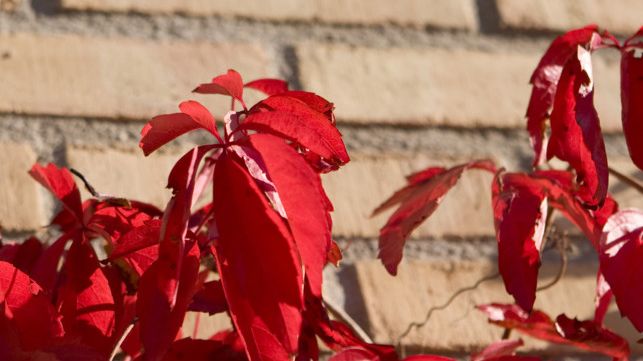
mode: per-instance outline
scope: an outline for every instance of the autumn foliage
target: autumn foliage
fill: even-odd
[[[319,340],[334,352],[331,361],[367,360],[394,361],[401,360],[393,346],[366,343],[349,325],[329,317],[322,295],[323,267],[340,262],[341,252],[332,238],[331,203],[322,186],[321,177],[346,165],[350,159],[335,123],[333,103],[311,92],[290,90],[286,81],[261,78],[244,84],[240,74],[231,70],[195,87],[194,92],[230,97],[231,109],[220,122],[200,103],[190,100],[180,103],[178,112],[154,117],[142,128],[139,146],[146,156],[187,132],[199,129],[211,134],[211,144],[199,145],[179,158],[167,178],[173,196],[163,210],[142,202],[99,193],[78,173],[52,164],[33,166],[29,173],[60,202],[61,208],[50,223],[59,236],[46,242],[33,237],[16,244],[4,243],[0,249],[0,360],[111,360],[118,356],[138,360],[316,360],[320,358]],[[601,325],[607,305],[613,296],[623,315],[643,331],[643,312],[638,305],[643,298],[641,281],[643,213],[635,210],[620,211],[607,191],[608,165],[598,117],[593,105],[593,80],[590,57],[594,50],[613,47],[622,53],[622,96],[624,132],[633,162],[643,169],[643,147],[636,137],[643,131],[642,30],[622,45],[614,37],[592,26],[570,32],[554,40],[532,77],[533,91],[527,114],[527,126],[535,153],[534,170],[526,173],[511,173],[484,159],[448,168],[432,167],[408,177],[408,185],[391,196],[374,213],[397,207],[380,234],[380,257],[389,273],[396,274],[407,236],[432,213],[465,171],[485,171],[494,174],[492,189],[500,271],[507,290],[516,300],[516,305],[488,304],[477,307],[488,315],[491,323],[551,342],[567,344],[625,360],[630,353],[626,340]],[[596,249],[601,267],[597,280],[596,317],[582,322],[560,314],[553,321],[546,313],[533,309],[541,250],[545,244],[548,220],[555,209],[579,228]],[[208,316],[227,313],[233,328],[220,330],[205,339],[195,339],[182,327],[187,311]],[[530,360],[538,358],[514,355],[523,340],[500,340],[470,357],[475,361],[517,358]],[[250,107],[244,100],[244,91],[262,92],[266,97]],[[554,156],[570,164],[567,170],[552,170],[546,161]],[[451,360],[442,356],[414,355],[404,360]],[[83,183],[94,197],[82,201],[78,185]]]

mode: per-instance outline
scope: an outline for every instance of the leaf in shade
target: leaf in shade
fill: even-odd
[[[220,280],[213,280],[203,284],[202,288],[197,291],[189,307],[189,311],[206,312],[211,315],[226,311],[228,308],[227,303],[221,282]]]
[[[588,207],[595,208],[601,207],[607,195],[608,177],[607,158],[598,116],[593,104],[594,85],[590,55],[588,50],[578,46],[577,53],[564,67],[558,84],[551,116],[551,135],[547,150],[547,158],[550,159],[554,156],[569,163],[576,170],[577,176],[576,180],[579,185],[578,196],[585,202]]]
[[[288,84],[286,81],[279,79],[266,78],[262,78],[246,83],[243,87],[254,89],[260,91],[269,96],[279,94],[288,91]]]
[[[142,275],[158,256],[158,248],[161,224],[161,220],[155,219],[151,219],[140,226],[135,227],[114,242],[114,247],[107,259],[111,261],[123,257],[134,269],[138,275]]]
[[[32,177],[53,194],[56,198],[62,202],[66,209],[74,215],[78,223],[83,223],[83,208],[81,202],[80,193],[70,172],[65,168],[60,168],[51,162],[44,167],[36,163],[29,172]]]
[[[244,361],[248,360],[242,347],[240,350],[233,345],[224,341],[211,339],[207,340],[185,338],[176,341],[172,344],[168,352],[163,361],[179,361],[183,360],[187,361],[200,360],[214,360],[237,361]]]
[[[161,360],[176,337],[183,323],[185,315],[192,298],[197,290],[195,286],[197,284],[199,264],[199,248],[194,242],[187,250],[180,263],[181,267],[175,301],[172,305],[160,286],[168,283],[167,279],[174,279],[177,272],[169,268],[161,258],[151,265],[141,278],[138,294],[137,305],[137,311],[140,321],[140,336],[145,351],[144,360]]]
[[[639,331],[643,331],[643,310],[640,306],[640,301],[643,297],[643,285],[639,280],[639,276],[643,270],[643,212],[633,209],[628,209],[619,212],[610,217],[604,226],[603,233],[600,243],[600,268],[613,293],[621,315],[627,317]]]
[[[307,277],[314,295],[321,296],[322,282],[322,272],[327,260],[327,256],[331,246],[331,227],[329,223],[330,217],[324,198],[318,191],[322,187],[320,177],[295,150],[284,142],[284,140],[268,134],[256,134],[249,137],[251,144],[258,151],[265,163],[270,177],[274,183],[286,213],[288,222],[300,256],[305,267]]]
[[[54,289],[59,275],[58,266],[68,241],[77,237],[78,237],[80,231],[76,230],[71,230],[61,236],[44,250],[42,254],[34,265],[31,274],[32,278],[46,291],[53,295]]]
[[[589,47],[595,47],[600,40],[597,25],[590,25],[583,28],[572,30],[556,38],[551,44],[541,59],[531,77],[532,91],[526,114],[527,120],[527,128],[530,135],[530,139],[535,152],[534,166],[541,164],[545,159],[545,124],[554,101],[557,87],[563,68],[574,54],[578,46]]]
[[[215,119],[204,106],[195,101],[186,101],[179,104],[180,113],[176,113],[160,115],[153,118],[142,128],[139,145],[146,156],[150,154],[162,146],[187,132],[201,128],[207,130],[218,139],[220,139],[215,123]]]
[[[30,277],[7,262],[0,261],[0,304],[4,305],[3,310],[7,321],[20,342],[20,347],[25,350],[32,350],[46,347],[52,343],[54,339],[64,336],[63,328],[52,305],[40,286]]]
[[[639,169],[643,170],[643,144],[640,140],[640,135],[643,134],[643,102],[641,102],[643,95],[643,42],[633,43],[634,39],[640,38],[643,34],[643,26],[636,34],[626,41],[625,45],[621,50],[621,93],[622,115],[623,133],[624,133],[630,156],[633,162]]]
[[[63,324],[67,333],[79,338],[86,344],[100,350],[104,350],[109,347],[110,338],[114,330],[116,305],[106,273],[100,266],[92,247],[84,240],[76,239],[72,244],[67,255],[63,268],[64,274],[64,282],[59,289],[60,309]]]
[[[281,95],[276,95],[268,98],[254,106],[241,125],[239,129],[254,130],[273,134],[295,142],[333,164],[340,165],[347,163],[349,158],[339,131],[323,114],[313,109],[305,103],[292,97]]]
[[[465,170],[472,169],[484,169],[495,174],[495,167],[490,160],[478,160],[456,166],[449,169],[439,168],[429,168],[424,175],[413,175],[409,177],[409,184],[395,193],[374,210],[373,216],[378,214],[395,205],[400,204],[380,231],[379,244],[379,257],[389,273],[393,275],[397,274],[397,268],[402,258],[404,245],[410,233],[415,229],[436,210],[443,197],[457,182]]]
[[[245,345],[250,360],[285,360],[296,351],[302,322],[303,284],[302,267],[291,235],[284,222],[269,204],[251,176],[237,162],[227,155],[220,158],[215,169],[214,184],[214,211],[219,237],[215,244],[215,256],[232,319]]]
[[[212,79],[211,83],[205,83],[201,84],[194,89],[193,92],[205,94],[219,94],[228,95],[235,99],[240,101],[245,106],[243,99],[243,83],[241,75],[237,72],[235,70],[229,69],[226,74],[220,75]]]
[[[476,307],[488,316],[489,322],[504,328],[513,329],[532,337],[551,342],[569,345],[582,349],[603,354],[620,359],[627,358],[630,352],[628,342],[620,336],[592,321],[579,321],[575,319],[570,319],[563,314],[559,315],[554,323],[546,313],[535,309],[529,314],[516,305],[508,304],[487,304]]]
[[[546,195],[540,187],[523,177],[514,177],[510,174],[505,177],[499,174],[493,183],[492,192],[494,218],[498,248],[498,267],[507,291],[524,310],[531,311],[535,302],[538,273],[540,266],[540,251],[542,247],[548,208]]]
[[[43,245],[38,238],[32,236],[21,243],[9,244],[0,243],[0,261],[5,261],[11,263],[15,267],[26,274],[30,274],[33,267],[40,257],[43,251]]]

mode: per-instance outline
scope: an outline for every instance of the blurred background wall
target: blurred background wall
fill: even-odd
[[[527,80],[552,37],[568,29],[594,22],[623,38],[643,24],[643,0],[251,0],[0,0],[0,219],[6,239],[18,239],[32,231],[42,232],[56,205],[25,173],[35,161],[54,162],[79,169],[100,192],[137,198],[162,206],[170,196],[164,188],[168,170],[184,149],[209,139],[197,132],[147,159],[137,147],[139,130],[151,116],[176,111],[178,102],[185,99],[203,100],[220,120],[228,101],[189,93],[195,85],[234,67],[248,80],[263,77],[287,78],[292,87],[316,92],[335,103],[338,123],[353,160],[348,166],[324,180],[335,205],[335,237],[346,250],[342,267],[328,270],[327,296],[353,316],[377,342],[393,342],[411,320],[421,320],[430,307],[442,304],[456,291],[495,271],[495,244],[490,203],[490,176],[473,171],[448,195],[435,215],[412,236],[398,278],[390,277],[376,259],[376,237],[387,216],[368,219],[371,210],[404,182],[404,175],[430,165],[451,165],[474,158],[490,157],[509,169],[526,169],[532,160],[523,120],[530,90]],[[446,311],[436,311],[426,326],[402,341],[409,350],[461,353],[473,351],[500,337],[502,330],[488,324],[473,308],[474,303],[509,301],[498,278],[458,297]],[[537,308],[587,319],[593,311],[595,257],[583,242],[573,243],[571,266],[563,282],[539,295]],[[617,53],[594,58],[597,103],[612,167],[640,178],[631,165],[620,132],[619,69]],[[641,198],[613,180],[612,190],[624,205],[641,205]],[[545,254],[543,284],[549,281],[559,268],[555,250]],[[639,336],[611,309],[607,323],[637,340]],[[530,341],[527,347],[547,353],[572,352]],[[570,229],[559,221],[559,232]]]

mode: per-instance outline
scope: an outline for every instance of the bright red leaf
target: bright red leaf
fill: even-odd
[[[223,156],[218,160],[214,177],[214,210],[219,237],[215,244],[216,260],[232,319],[244,342],[250,360],[282,360],[296,352],[302,320],[301,312],[303,305],[303,280],[302,269],[292,236],[281,218],[272,208],[248,172],[229,156]]]
[[[243,87],[254,89],[260,91],[269,96],[279,94],[288,91],[288,83],[285,81],[280,79],[265,78],[259,79],[246,83]]]
[[[229,69],[226,74],[220,75],[212,79],[210,83],[201,84],[192,91],[205,94],[219,94],[228,95],[242,103],[245,109],[245,104],[243,100],[243,83],[241,75],[237,72],[235,70]]]
[[[393,275],[397,274],[397,268],[402,258],[404,245],[410,233],[435,211],[444,196],[457,182],[465,170],[472,169],[482,169],[495,173],[495,167],[490,160],[479,160],[453,167],[449,169],[439,168],[430,168],[421,175],[413,175],[409,177],[409,184],[394,194],[373,211],[373,215],[377,215],[383,211],[399,203],[399,206],[380,231],[378,256],[382,261],[389,273]]]
[[[55,197],[61,201],[67,210],[73,214],[79,223],[83,223],[83,208],[81,202],[80,193],[70,172],[65,168],[60,168],[51,163],[44,167],[36,163],[29,172],[32,177],[52,193]]]
[[[548,208],[546,195],[544,191],[526,177],[510,173],[505,176],[498,175],[492,186],[493,207],[496,233],[498,244],[498,266],[507,291],[523,309],[530,311],[535,301],[539,266],[540,268],[540,251],[542,247]]]

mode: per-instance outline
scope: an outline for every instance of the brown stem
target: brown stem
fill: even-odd
[[[537,288],[537,292],[545,290],[557,284],[566,272],[568,264],[567,245],[567,239],[563,237],[562,239],[558,241],[557,247],[560,254],[561,264],[558,272],[554,279],[547,284]]]
[[[69,168],[70,172],[79,178],[83,182],[86,189],[92,196],[97,198],[102,197],[88,181],[84,176],[83,174],[73,168]]]
[[[643,194],[643,184],[641,183],[637,180],[611,167],[608,167],[609,173],[616,177],[616,178],[630,186],[639,192]]]
[[[448,300],[444,303],[440,305],[429,308],[424,318],[421,322],[413,322],[409,324],[403,333],[399,336],[397,341],[397,345],[400,346],[403,339],[415,328],[420,328],[424,326],[429,320],[433,312],[445,309],[460,295],[466,292],[475,290],[483,283],[497,278],[500,275],[497,271],[496,273],[486,276],[480,279],[474,284],[460,289],[453,293]]]

